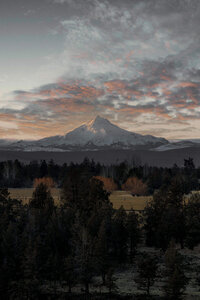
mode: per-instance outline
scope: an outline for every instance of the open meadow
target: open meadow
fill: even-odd
[[[130,192],[126,191],[113,191],[110,196],[110,200],[113,204],[113,208],[117,209],[123,206],[126,211],[128,211],[132,209],[135,210],[143,210],[149,201],[151,201],[152,197],[153,196],[132,196]]]
[[[15,198],[21,200],[24,204],[28,204],[32,196],[34,189],[35,188],[10,188],[8,189],[11,198]],[[53,197],[56,204],[59,204],[60,200],[60,189],[56,188],[52,188],[51,191],[51,193]]]
[[[146,205],[152,198],[152,196],[132,196],[130,192],[126,191],[113,191],[110,196],[110,200],[113,204],[113,208],[117,209],[123,206],[126,211],[128,211],[132,209],[135,210],[143,210]],[[19,199],[23,201],[23,203],[29,203],[29,201],[31,197],[34,190],[34,188],[10,188],[9,191],[11,197]],[[60,194],[61,190],[56,188],[50,189],[55,202],[55,203],[59,205],[60,201]]]

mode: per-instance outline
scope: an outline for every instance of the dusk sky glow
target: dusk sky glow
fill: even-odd
[[[99,115],[109,120],[122,128],[142,134],[150,134],[170,139],[193,138],[200,138],[200,4],[200,0],[39,0],[1,0],[0,7],[0,31],[1,41],[0,52],[1,62],[0,85],[0,138],[35,139],[64,133]]]

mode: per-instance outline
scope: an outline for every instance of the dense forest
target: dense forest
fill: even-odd
[[[0,216],[0,299],[7,299],[146,299],[152,296],[152,288],[160,278],[164,278],[159,294],[154,297],[161,299],[181,299],[190,281],[194,279],[194,270],[189,270],[181,254],[181,249],[188,249],[192,251],[200,242],[200,194],[194,193],[185,200],[185,195],[191,191],[199,188],[200,169],[196,169],[191,158],[185,160],[183,169],[176,166],[170,169],[156,168],[145,166],[130,166],[126,163],[114,166],[102,166],[86,159],[81,165],[58,166],[51,162],[33,162],[28,165],[23,165],[17,161],[1,163]],[[142,184],[146,184],[147,192],[153,194],[153,199],[145,208],[141,215],[133,211],[126,213],[123,207],[115,211],[109,200],[109,193],[104,187],[101,177],[111,178],[118,188],[127,187],[131,178],[137,178]],[[17,199],[11,199],[7,187],[12,186],[32,186],[34,179],[44,178],[46,176],[51,177],[57,186],[63,188],[60,206],[55,205],[50,189],[45,183],[38,180],[29,204],[24,204]],[[126,272],[127,267],[133,269],[132,279],[126,279],[133,291],[125,296],[121,295],[117,282],[116,274],[120,272]],[[200,286],[198,265],[195,274],[195,284],[197,291]],[[139,293],[135,293],[134,287],[138,288]],[[154,249],[155,251],[145,250],[143,249]]]
[[[196,169],[192,158],[186,158],[183,163],[183,167],[179,167],[175,164],[170,168],[154,167],[146,165],[142,165],[138,162],[133,160],[131,164],[126,161],[115,165],[102,165],[86,158],[84,160],[81,164],[76,164],[72,163],[68,165],[66,164],[61,165],[55,164],[53,160],[47,162],[44,160],[39,162],[37,161],[33,161],[28,164],[24,164],[17,160],[13,161],[0,162],[0,187],[15,188],[30,187],[34,186],[34,180],[37,178],[51,177],[56,187],[62,187],[68,176],[72,176],[73,172],[81,173],[88,177],[99,176],[106,178],[110,178],[116,185],[118,189],[128,189],[131,182],[130,178],[134,178],[144,184],[143,187],[145,191],[142,193],[149,194],[153,194],[155,190],[162,188],[169,185],[174,177],[181,183],[185,193],[188,193],[192,190],[199,190],[200,174],[200,167]]]

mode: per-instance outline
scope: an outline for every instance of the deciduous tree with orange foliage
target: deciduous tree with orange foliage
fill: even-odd
[[[146,195],[147,193],[147,185],[141,180],[136,177],[129,177],[126,182],[122,185],[122,189],[126,191],[130,191],[132,194],[141,196],[142,195]]]
[[[52,178],[50,177],[45,177],[41,178],[35,178],[34,181],[33,185],[34,187],[35,188],[42,183],[48,187],[49,188],[54,188],[55,186],[55,184]]]
[[[104,185],[104,189],[108,192],[113,192],[111,191],[117,190],[117,185],[112,178],[105,177],[101,176],[96,176],[93,178],[97,178],[95,179],[102,181]]]

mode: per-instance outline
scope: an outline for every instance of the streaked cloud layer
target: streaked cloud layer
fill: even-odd
[[[124,128],[140,133],[148,133],[169,138],[199,138],[200,118],[200,42],[199,34],[200,22],[200,2],[196,0],[171,0],[167,1],[157,0],[140,1],[128,0],[123,1],[73,0],[49,0],[36,3],[37,7],[31,5],[27,11],[27,17],[36,22],[38,15],[43,16],[43,10],[45,6],[44,24],[53,9],[54,15],[48,29],[44,33],[50,39],[62,40],[58,47],[52,48],[52,52],[47,54],[44,61],[40,61],[37,72],[37,80],[32,76],[32,87],[28,85],[18,84],[18,90],[10,90],[6,93],[6,84],[9,80],[9,75],[5,74],[0,77],[0,85],[4,85],[3,93],[0,93],[1,100],[0,109],[0,137],[37,138],[57,134],[62,134],[99,114],[109,119]]]

